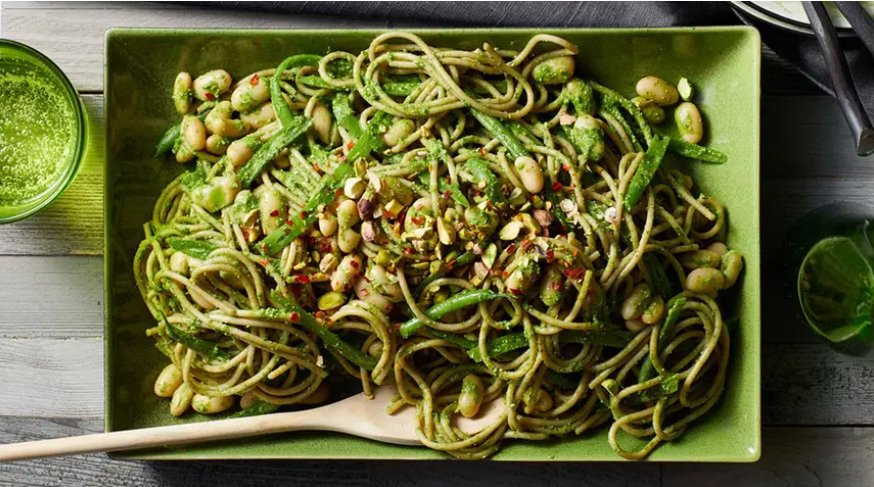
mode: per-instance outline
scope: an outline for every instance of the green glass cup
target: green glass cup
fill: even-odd
[[[28,46],[12,41],[0,39],[0,224],[14,222],[36,213],[54,201],[73,181],[84,157],[87,140],[86,111],[79,95],[67,77],[50,59]]]
[[[874,326],[871,321],[874,307],[874,212],[862,206],[845,203],[836,203],[816,209],[798,221],[790,233],[790,267],[797,270],[793,282],[801,316],[811,329],[838,351],[853,355],[874,356]]]

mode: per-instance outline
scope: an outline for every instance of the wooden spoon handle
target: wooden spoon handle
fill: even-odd
[[[328,429],[324,423],[324,412],[319,413],[318,408],[313,410],[272,414],[252,417],[132,430],[4,445],[0,445],[0,462],[91,453],[140,449],[246,437],[299,430],[311,430]]]

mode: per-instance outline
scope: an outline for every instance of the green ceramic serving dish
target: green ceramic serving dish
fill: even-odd
[[[186,31],[117,29],[106,35],[106,114],[107,140],[105,212],[106,358],[106,430],[115,431],[195,421],[201,418],[175,419],[169,414],[167,404],[152,394],[152,385],[165,360],[143,331],[154,324],[136,288],[130,264],[142,235],[142,224],[150,219],[152,208],[162,188],[184,169],[169,158],[152,159],[152,149],[164,130],[178,120],[169,94],[177,71],[199,73],[222,67],[236,78],[262,68],[276,66],[286,56],[297,53],[324,53],[330,50],[362,51],[379,31]],[[692,174],[706,195],[716,195],[728,210],[729,245],[742,251],[747,260],[741,290],[728,305],[727,315],[740,318],[732,330],[730,376],[721,403],[677,441],[661,446],[648,459],[655,461],[752,462],[760,457],[760,187],[759,180],[760,40],[756,30],[743,27],[718,28],[632,29],[583,29],[549,30],[579,45],[578,72],[630,96],[639,77],[654,74],[673,81],[685,76],[693,81],[706,123],[709,145],[728,154],[730,161],[722,166],[690,163],[683,169]],[[440,459],[449,457],[425,448],[393,446],[331,433],[296,433],[178,449],[167,449],[118,454],[129,459],[232,459],[278,458],[367,459]],[[544,442],[509,441],[493,459],[507,461],[614,461],[620,458],[610,450],[604,428],[586,435]],[[533,35],[545,31],[528,29],[475,29],[471,30],[427,30],[416,32],[432,45],[473,49],[486,42],[499,47],[519,48]]]

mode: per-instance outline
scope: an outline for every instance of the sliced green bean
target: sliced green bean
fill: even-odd
[[[316,55],[303,54],[291,56],[282,61],[277,68],[275,73],[270,82],[271,103],[277,118],[283,127],[295,125],[295,117],[282,94],[281,83],[282,73],[290,68],[302,66],[317,66],[321,57]]]
[[[484,290],[475,289],[463,291],[440,303],[433,306],[424,312],[427,317],[434,320],[440,319],[447,314],[481,302],[503,297],[510,298],[511,296],[505,294]],[[408,338],[417,330],[426,324],[417,318],[414,318],[400,325],[400,333],[404,338]]]
[[[528,338],[521,332],[503,335],[492,340],[487,343],[487,350],[490,357],[496,357],[515,350],[528,346],[529,342]],[[467,353],[475,362],[482,362],[482,358],[479,347],[469,349]]]
[[[222,362],[229,360],[232,356],[225,351],[219,348],[218,344],[208,341],[200,339],[173,326],[165,319],[164,321],[168,336],[173,340],[194,351],[206,357],[211,360]]]
[[[631,180],[623,201],[626,210],[631,211],[645,191],[649,184],[653,176],[663,160],[666,150],[671,139],[666,137],[655,136]]]
[[[219,246],[208,242],[196,240],[190,240],[179,238],[167,238],[167,244],[173,249],[184,253],[192,257],[202,260],[206,260],[212,252],[220,248]]]
[[[358,139],[362,134],[362,130],[358,119],[355,115],[349,97],[344,93],[339,93],[332,98],[332,111],[339,124],[348,132],[351,137]]]
[[[595,330],[567,330],[560,332],[559,339],[561,343],[589,344],[621,348],[627,345],[634,338],[635,334],[629,331],[621,329],[599,329]]]
[[[243,188],[248,188],[260,174],[280,153],[284,148],[293,142],[304,133],[312,124],[312,120],[308,118],[300,116],[293,116],[292,120],[287,123],[283,123],[283,127],[280,132],[275,135],[258,149],[258,150],[240,170],[238,174]]]
[[[722,164],[728,161],[727,155],[717,150],[695,144],[689,143],[681,139],[675,138],[671,138],[668,146],[668,150],[682,156],[707,162]]]
[[[674,295],[671,283],[663,267],[654,253],[646,253],[643,257],[643,262],[650,280],[652,286],[656,293],[666,300]]]
[[[530,153],[524,146],[520,140],[512,133],[510,129],[503,125],[498,119],[474,109],[469,111],[480,123],[484,128],[506,148],[514,160],[520,157],[526,156],[530,157]]]

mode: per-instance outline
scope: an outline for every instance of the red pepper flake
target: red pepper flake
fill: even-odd
[[[412,217],[411,220],[414,224],[419,225],[423,224],[424,222],[424,217]]]
[[[300,275],[299,278],[299,282],[302,284],[308,284],[310,283],[310,279],[308,275]]]
[[[341,189],[336,189],[334,193],[335,193],[336,196],[341,196],[343,194],[343,190]]]
[[[571,170],[570,166],[568,164],[564,164],[562,167],[566,172],[570,172]]]
[[[516,248],[514,244],[511,244],[506,250],[509,255],[515,254]]]
[[[555,291],[559,291],[561,288],[561,283],[557,282],[556,282],[552,284],[552,289]]]
[[[358,261],[354,260],[350,260],[350,262],[349,262],[352,267],[358,269],[360,265]]]
[[[350,139],[350,142],[346,145],[347,149],[351,150],[354,146],[355,145],[355,141],[351,141]]]
[[[319,250],[323,253],[329,253],[332,251],[332,247],[330,241],[326,241],[328,242],[324,242],[320,245]]]
[[[314,171],[319,172],[321,171],[320,166],[316,163],[315,162],[312,166]]]
[[[244,238],[248,240],[249,236],[249,233],[248,228],[244,227],[242,227],[241,230],[244,237]]]
[[[306,219],[308,214],[307,213],[306,211],[301,211],[300,214],[301,219]]]
[[[401,323],[397,322],[392,324],[393,328],[396,330],[400,329],[401,325]]]
[[[215,99],[215,95],[209,92],[208,92],[204,94],[206,95],[204,96],[208,99],[206,100],[212,101]]]
[[[447,190],[443,192],[442,195],[443,198],[446,199],[450,198],[451,194],[451,191],[449,190]]]
[[[529,239],[525,238],[521,243],[523,249],[526,250],[532,245],[532,243]]]
[[[450,270],[451,270],[455,263],[456,263],[457,259],[452,259],[448,262],[447,263],[447,269]]]
[[[295,312],[292,312],[290,316],[290,321],[296,323],[300,321],[300,317],[299,313]]]
[[[258,74],[254,74],[251,78],[250,80],[250,84],[253,86],[257,85],[259,82],[260,78]]]
[[[289,228],[284,228],[284,233],[287,234],[291,233],[291,229]]]
[[[262,243],[261,248],[262,253],[267,253],[267,245]]]
[[[279,212],[278,209],[275,209],[271,211],[269,215],[272,217],[274,217],[278,216]]]
[[[555,256],[553,250],[548,250],[546,253],[547,260],[548,262],[552,262],[555,258]]]
[[[554,192],[557,192],[561,190],[563,186],[560,182],[557,181],[553,183],[552,188]]]
[[[323,319],[326,315],[325,311],[319,310],[315,312],[314,317],[319,320]]]
[[[509,273],[507,271],[503,271],[502,273],[502,277],[506,279],[507,278],[509,277]]]
[[[413,252],[414,252],[412,248],[405,248],[403,251],[404,254],[409,255],[413,254]]]
[[[267,260],[263,259],[261,259],[260,261],[259,259],[259,264],[264,267],[268,266],[267,265]]]
[[[514,296],[518,296],[520,294],[520,290],[515,288],[510,288],[509,290]]]
[[[385,210],[384,209],[383,213],[386,217],[391,218],[395,217],[394,216],[394,215],[391,211]]]
[[[483,147],[478,150],[480,151],[478,151],[481,156],[485,156],[487,152],[486,151],[484,147]]]
[[[361,289],[360,292],[362,297],[366,297],[369,295],[369,291],[366,289]]]

